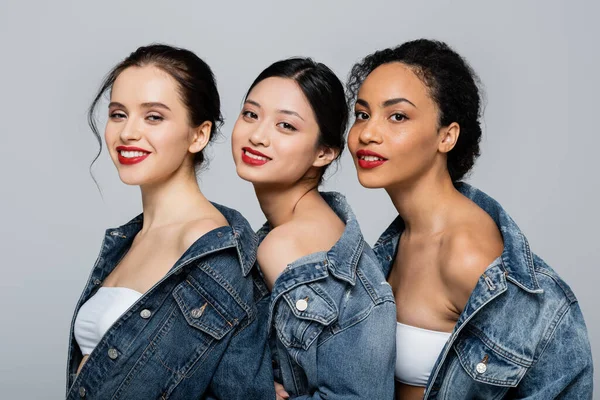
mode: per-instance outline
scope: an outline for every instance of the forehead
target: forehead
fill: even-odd
[[[402,97],[407,99],[416,104],[429,101],[429,97],[427,88],[421,80],[409,66],[399,62],[394,62],[381,65],[373,70],[366,78],[360,87],[358,97],[370,103],[374,102],[379,103],[389,99]]]
[[[112,87],[111,94],[111,99],[121,102],[141,103],[146,102],[152,102],[175,103],[179,101],[178,84],[168,73],[154,66],[130,67],[122,71],[116,79]]]
[[[296,111],[304,117],[312,114],[312,108],[306,97],[297,83],[293,80],[289,78],[271,77],[262,81],[255,86],[248,95],[248,99],[254,100],[267,110],[287,110]]]

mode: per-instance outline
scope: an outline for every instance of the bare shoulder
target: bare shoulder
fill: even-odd
[[[200,218],[192,220],[184,224],[181,229],[180,240],[179,240],[182,251],[186,250],[200,238],[210,231],[220,227],[227,226],[228,224],[227,220],[219,213],[214,214],[204,218]]]
[[[467,219],[461,224],[447,233],[442,241],[439,254],[439,264],[441,268],[441,274],[453,304],[461,311],[480,277],[486,269],[503,252],[503,243],[501,235],[497,227],[491,218],[482,211],[485,215]]]
[[[258,257],[260,265],[266,265],[274,263],[278,265],[286,265],[304,256],[321,251],[328,251],[337,241],[343,232],[344,226],[340,220],[341,227],[336,226],[332,226],[316,219],[308,218],[304,218],[290,221],[271,230],[262,242],[258,250]]]
[[[264,239],[259,246],[257,256],[260,265],[264,268],[274,268],[284,266],[303,256],[299,232],[296,230],[297,224],[290,222],[279,226],[271,230]]]

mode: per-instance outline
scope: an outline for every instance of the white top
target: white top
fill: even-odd
[[[143,295],[132,289],[121,287],[100,287],[96,293],[82,305],[75,320],[74,331],[75,338],[84,356],[89,355],[97,345],[108,330],[120,317],[126,311]]]
[[[437,359],[451,334],[452,333],[434,331],[407,325],[397,322],[396,335],[396,355],[395,376],[396,380],[402,383],[414,386],[425,387]]]

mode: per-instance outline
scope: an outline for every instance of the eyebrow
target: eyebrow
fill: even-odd
[[[297,112],[290,110],[281,109],[277,110],[278,113],[282,113],[284,114],[297,116],[299,118],[304,121],[304,117],[303,119]],[[253,105],[259,108],[261,108],[261,105],[257,102],[253,100],[249,99],[246,99],[245,102]]]
[[[382,104],[383,109],[384,108],[397,104],[404,102],[411,104],[413,107],[417,108],[416,105],[407,99],[405,98],[395,98],[384,101]]]
[[[166,105],[162,103],[158,102],[145,102],[147,103],[143,103],[140,105],[144,108],[161,108],[166,110],[171,111],[169,107]],[[109,106],[107,107],[112,108],[122,108],[126,109],[127,107],[122,104],[123,103],[115,102],[110,102]]]
[[[381,104],[381,107],[384,108],[400,103],[405,102],[411,104],[413,107],[418,108],[414,103],[405,98],[393,98],[385,101]],[[360,98],[356,100],[356,103],[368,108],[370,107],[368,102],[365,100]]]

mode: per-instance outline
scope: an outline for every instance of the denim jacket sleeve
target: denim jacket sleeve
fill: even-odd
[[[210,394],[206,400],[262,400],[275,399],[274,382],[271,360],[271,353],[267,342],[268,328],[265,317],[269,299],[268,297],[257,303],[258,316],[240,329],[232,339],[217,368],[210,385]]]
[[[516,389],[516,397],[523,399],[572,399],[583,400],[592,399],[593,383],[593,374],[592,355],[584,320],[578,303],[574,302],[569,307],[560,321],[537,362],[532,367]]]
[[[395,325],[395,303],[387,301],[373,307],[368,317],[358,323],[332,335],[319,345],[316,356],[318,361],[317,372],[318,389],[311,394],[293,397],[294,400],[341,400],[376,399],[381,400],[394,399]]]

